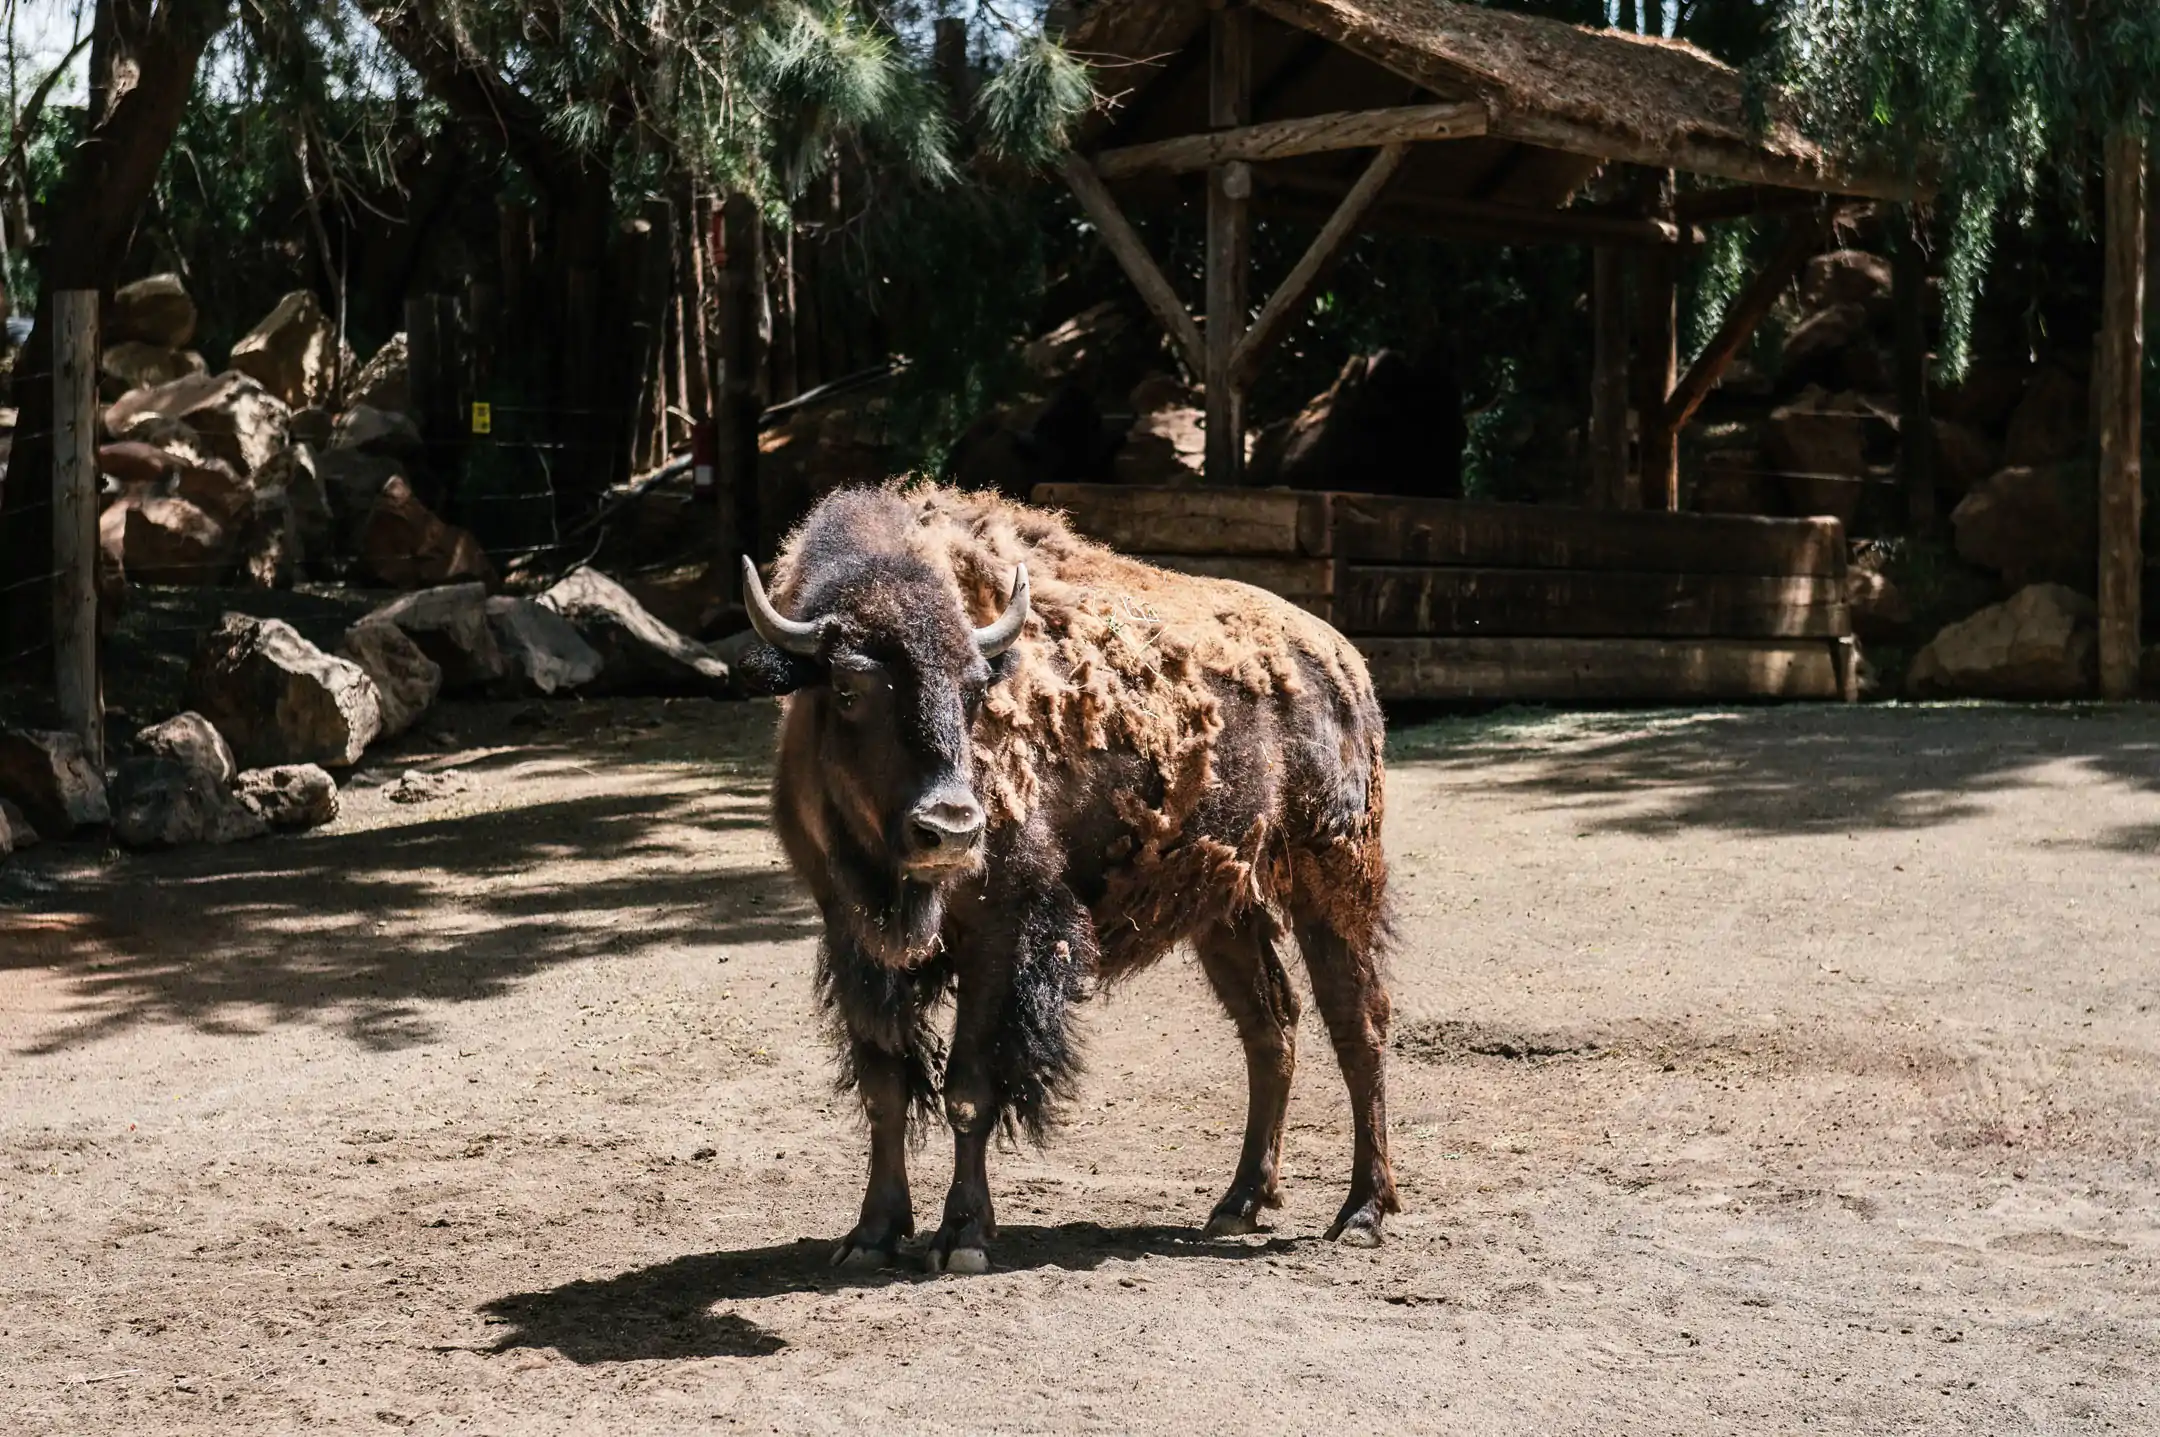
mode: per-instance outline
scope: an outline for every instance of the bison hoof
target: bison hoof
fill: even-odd
[[[860,1245],[851,1241],[843,1241],[834,1251],[831,1260],[831,1267],[859,1270],[882,1268],[892,1260],[892,1253],[886,1249],[871,1245]]]
[[[1210,1239],[1254,1234],[1263,1230],[1253,1215],[1233,1210],[1217,1210],[1209,1219],[1204,1229],[1203,1236]]]
[[[1380,1246],[1382,1241],[1382,1211],[1377,1203],[1367,1203],[1347,1210],[1340,1216],[1326,1234],[1328,1239],[1351,1247],[1374,1248]]]
[[[979,1247],[958,1247],[944,1253],[934,1246],[928,1250],[926,1260],[929,1271],[933,1274],[944,1273],[956,1275],[981,1275],[989,1271],[989,1262],[986,1251]]]

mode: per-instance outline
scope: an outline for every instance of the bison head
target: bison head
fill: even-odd
[[[786,617],[772,604],[749,560],[744,560],[744,592],[751,625],[780,661],[773,688],[793,694],[782,761],[782,832],[799,869],[813,865],[829,922],[842,922],[861,949],[889,964],[917,963],[933,949],[943,918],[945,897],[957,881],[981,870],[987,817],[977,789],[971,729],[986,690],[1003,675],[1030,609],[1025,565],[1016,566],[1006,610],[992,623],[978,627],[967,616],[951,581],[911,554],[873,551],[840,565],[813,567],[797,585],[793,604],[805,617]]]

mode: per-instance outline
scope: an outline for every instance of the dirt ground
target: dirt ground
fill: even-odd
[[[2160,713],[1949,707],[1460,719],[1397,733],[1388,822],[1405,938],[1393,970],[1392,1127],[1405,1208],[1377,1252],[1320,1243],[1347,1180],[1347,1107],[1323,1034],[1309,1015],[1287,1150],[1289,1201],[1268,1237],[1203,1243],[1197,1231],[1233,1168],[1245,1096],[1238,1047],[1189,959],[1175,959],[1093,1008],[1084,1094],[1054,1144],[993,1161],[1003,1236],[986,1277],[832,1271],[825,1257],[857,1204],[865,1147],[809,1004],[814,920],[763,828],[770,705],[460,707],[355,781],[338,824],[308,837],[149,858],[48,848],[0,872],[0,1418],[7,1432],[375,1430],[529,1432],[814,1431],[2155,1432],[2160,1418]],[[935,1220],[950,1149],[933,1136],[914,1161],[918,1218]],[[405,768],[455,771],[430,802],[393,803]]]

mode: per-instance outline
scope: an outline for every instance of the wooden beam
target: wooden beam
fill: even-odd
[[[1937,521],[1934,473],[1934,437],[1928,397],[1927,288],[1926,262],[1916,215],[1907,210],[1890,216],[1895,327],[1894,366],[1898,402],[1900,442],[1899,466],[1906,493],[1908,526],[1915,535],[1932,534]]]
[[[2141,542],[2141,398],[2146,240],[2147,153],[2144,136],[2133,124],[2111,132],[2105,145],[2105,243],[2097,419],[2099,430],[2099,661],[2101,697],[2119,700],[2135,697],[2139,685],[2141,652],[2140,613],[2143,560]]]
[[[1800,269],[1821,244],[1831,222],[1827,211],[1795,222],[1789,229],[1785,241],[1728,309],[1717,332],[1673,390],[1667,405],[1666,423],[1675,434],[1685,426]]]
[[[1591,417],[1592,503],[1603,508],[1627,507],[1626,500],[1633,492],[1628,482],[1629,464],[1627,424],[1627,338],[1623,255],[1608,245],[1594,249],[1592,302],[1594,339]]]
[[[1607,244],[1628,247],[1671,246],[1690,236],[1677,225],[1657,219],[1598,214],[1574,210],[1547,210],[1480,200],[1443,199],[1404,195],[1391,198],[1372,210],[1373,217],[1419,221],[1438,231],[1511,243]],[[1341,192],[1338,182],[1307,174],[1273,173],[1260,177],[1263,190],[1336,198]]]
[[[1251,169],[1247,160],[1218,156],[1209,162],[1206,223],[1205,434],[1204,479],[1211,485],[1229,487],[1239,484],[1244,466],[1244,394],[1231,363],[1246,326],[1249,272]],[[1209,122],[1219,130],[1245,126],[1250,120],[1252,11],[1243,3],[1227,3],[1210,15]]]
[[[1358,639],[1377,695],[1383,700],[1714,701],[1759,698],[1834,700],[1841,696],[1836,639],[1714,639],[1494,637],[1454,636]]]
[[[1276,342],[1292,313],[1304,303],[1313,284],[1335,257],[1399,167],[1408,151],[1407,142],[1394,142],[1381,148],[1235,347],[1229,364],[1232,381],[1242,387],[1252,381],[1263,359]]]
[[[1745,184],[1683,193],[1675,198],[1675,216],[1681,223],[1700,224],[1814,208],[1822,202],[1820,192],[1763,184]]]
[[[1061,165],[1063,177],[1146,304],[1169,333],[1182,362],[1193,376],[1204,376],[1207,369],[1206,352],[1200,330],[1091,166],[1078,155],[1067,155]]]
[[[91,764],[101,773],[104,761],[104,720],[98,647],[96,567],[99,553],[99,480],[96,463],[99,359],[98,291],[86,289],[56,290],[51,308],[54,336],[52,485],[53,591],[55,694],[65,724],[81,741]],[[23,472],[18,482],[29,483],[31,476]]]
[[[1835,638],[1852,632],[1843,580],[1825,575],[1751,575],[1570,570],[1346,565],[1335,585],[1335,626],[1347,636],[1481,634],[1516,636],[1726,638]]]
[[[1892,174],[1863,172],[1775,156],[1745,143],[1687,139],[1661,141],[1605,130],[1551,115],[1509,109],[1490,118],[1488,135],[1655,169],[1670,169],[1738,182],[1909,203],[1932,192],[1925,183],[1917,184]]]
[[[1328,557],[1331,536],[1329,495],[1284,489],[1223,490],[1214,488],[1050,483],[1034,486],[1031,503],[1063,510],[1078,533],[1127,554],[1174,555]]]
[[[1637,389],[1638,439],[1637,447],[1642,508],[1678,512],[1678,428],[1668,421],[1668,405],[1676,383],[1678,366],[1677,295],[1680,264],[1673,248],[1647,251],[1638,258],[1639,352],[1632,372]],[[1654,218],[1669,219],[1673,207],[1673,174],[1668,170],[1655,177],[1652,199]]]
[[[1259,162],[1380,145],[1472,137],[1484,134],[1488,116],[1482,103],[1435,104],[1335,113],[1237,127],[1104,151],[1095,160],[1098,173],[1110,181],[1142,174],[1185,173],[1233,161]]]

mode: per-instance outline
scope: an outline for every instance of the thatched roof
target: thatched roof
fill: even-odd
[[[1419,98],[1484,101],[1493,138],[1577,155],[1658,165],[1731,179],[1867,194],[1893,189],[1884,178],[1841,174],[1791,125],[1774,119],[1762,135],[1750,126],[1739,72],[1692,46],[1445,0],[1251,0],[1255,11],[1255,87],[1257,120],[1415,102]],[[1065,37],[1069,49],[1096,66],[1098,85],[1113,102],[1082,143],[1122,143],[1205,129],[1206,65],[1194,63],[1193,50],[1205,51],[1207,10],[1199,0],[1097,0]],[[1314,36],[1340,53],[1326,62],[1292,58]],[[1269,65],[1288,78],[1270,92]],[[1156,89],[1188,92],[1166,100]]]

